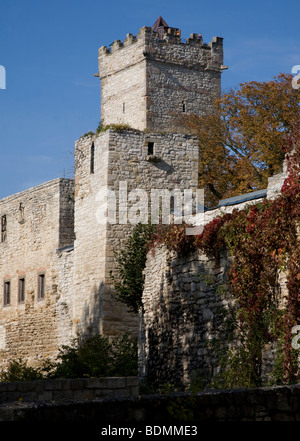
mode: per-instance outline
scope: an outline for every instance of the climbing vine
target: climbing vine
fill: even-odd
[[[116,267],[115,271],[109,272],[114,283],[115,293],[115,298],[120,301],[126,304],[131,311],[137,313],[142,306],[142,302],[141,301],[144,283],[143,272],[146,263],[147,247],[147,243],[151,238],[156,228],[150,224],[137,224],[128,239],[123,248],[115,252]]]
[[[185,236],[185,225],[175,225],[158,229],[153,244],[161,243],[180,254],[185,254],[198,248],[218,259],[221,250],[226,249],[234,257],[228,275],[228,288],[236,300],[239,338],[241,344],[239,349],[243,363],[237,364],[239,369],[244,369],[244,378],[247,377],[247,386],[259,386],[261,382],[262,354],[264,346],[268,343],[275,343],[278,360],[274,382],[289,383],[295,381],[297,373],[297,351],[291,347],[293,326],[300,323],[300,156],[299,127],[296,136],[289,138],[284,146],[289,172],[279,196],[274,200],[267,200],[239,211],[217,217],[206,225],[200,236]],[[281,299],[279,279],[280,272],[286,274],[287,280],[286,286],[288,295],[285,299]]]

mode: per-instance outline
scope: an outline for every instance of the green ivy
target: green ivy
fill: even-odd
[[[155,231],[155,226],[148,224],[137,224],[134,228],[132,235],[128,239],[124,247],[119,251],[114,253],[116,261],[116,270],[111,272],[111,277],[114,283],[115,291],[115,298],[120,301],[126,304],[131,311],[137,313],[142,305],[142,297],[144,282],[143,271],[145,267],[147,251],[147,244],[152,237]]]

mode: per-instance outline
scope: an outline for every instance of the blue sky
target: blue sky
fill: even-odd
[[[268,81],[281,72],[290,73],[293,66],[300,64],[299,23],[299,0],[273,1],[253,0],[249,2],[230,0],[225,1],[175,0],[112,0],[108,1],[98,0],[0,0],[0,64],[6,69],[6,90],[0,90],[0,150],[1,154],[0,185],[0,198],[7,196],[58,177],[72,177],[74,142],[84,133],[96,128],[100,120],[100,81],[92,75],[97,72],[98,48],[117,39],[124,40],[127,33],[137,34],[142,26],[152,26],[160,14],[170,26],[181,28],[183,39],[191,33],[202,33],[205,42],[209,42],[215,36],[224,37],[224,63],[230,68],[222,74],[222,86],[224,90],[248,81]]]

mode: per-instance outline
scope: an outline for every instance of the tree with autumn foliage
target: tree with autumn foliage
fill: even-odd
[[[180,123],[184,125],[187,131],[196,135],[199,140],[199,187],[206,189],[206,205],[213,206],[221,199],[261,189],[267,187],[268,177],[281,171],[284,155],[282,147],[285,137],[290,134],[293,122],[298,120],[300,115],[300,89],[292,88],[292,76],[287,74],[280,74],[271,81],[242,83],[239,88],[225,93],[214,104],[214,110],[206,116],[188,115],[180,117]]]

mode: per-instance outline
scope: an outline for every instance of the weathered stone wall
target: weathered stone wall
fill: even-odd
[[[1,283],[0,292],[0,364],[5,364],[12,359],[22,358],[34,363],[46,355],[50,357],[56,354],[59,342],[58,330],[60,326],[57,311],[57,303],[63,297],[62,285],[58,290],[59,281],[56,252],[61,245],[73,242],[73,223],[74,207],[73,200],[74,186],[72,180],[57,179],[34,188],[4,199],[0,201],[0,216],[6,216],[6,238],[0,244],[0,279]],[[44,274],[45,286],[45,298],[38,298],[38,280],[39,274]],[[10,282],[10,298],[8,304],[4,304],[4,288],[5,282]],[[19,296],[19,279],[24,279],[25,285],[24,300],[20,301]]]
[[[79,400],[90,400],[111,397],[132,397],[138,395],[139,387],[139,382],[137,377],[106,377],[98,378],[61,379],[50,379],[20,382],[6,382],[0,383],[0,405],[4,403],[21,402],[59,402]]]
[[[223,62],[223,39],[216,37],[208,44],[203,44],[203,40],[193,33],[185,44],[178,35],[167,34],[163,40],[159,40],[157,33],[148,27],[143,27],[136,38],[129,33],[124,42],[116,41],[112,44],[110,50],[105,47],[99,48],[99,76],[101,80],[101,116],[106,124],[115,123],[126,123],[135,129],[157,131],[168,131],[177,132],[178,128],[174,123],[174,114],[188,113],[205,114],[209,109],[213,100],[219,96],[221,91],[221,66]]]
[[[204,384],[217,373],[218,365],[217,353],[208,345],[214,340],[219,341],[228,338],[230,327],[226,320],[230,315],[233,304],[232,299],[226,297],[224,290],[227,269],[229,262],[225,255],[218,265],[198,250],[184,258],[177,257],[176,253],[157,247],[152,256],[151,251],[148,257],[145,272],[145,284],[143,296],[143,304],[144,310],[140,317],[141,325],[139,348],[139,370],[141,377],[151,384],[161,385],[171,383],[178,385],[189,385],[195,375],[203,379]]]
[[[83,398],[65,400],[68,402],[61,402],[62,390],[53,390],[54,395],[59,397],[58,401],[44,402],[4,403],[0,408],[0,421],[14,421],[51,423],[47,430],[57,422],[83,422],[84,437],[89,433],[92,437],[103,429],[112,431],[122,427],[130,428],[143,434],[152,434],[156,436],[163,435],[199,436],[203,430],[203,422],[234,421],[300,421],[300,388],[297,384],[288,386],[253,389],[243,389],[212,391],[192,395],[188,393],[157,395],[148,395],[125,397],[112,397],[104,399],[83,399],[89,393],[87,389],[74,391],[74,395],[80,397],[82,392]],[[78,424],[67,425],[66,436],[78,436]],[[85,382],[93,384],[94,379],[90,379]],[[54,425],[55,435],[58,428]],[[27,382],[22,386],[26,390]],[[215,435],[220,435],[219,428]],[[27,396],[23,389],[21,394]],[[78,386],[74,380],[74,387]],[[210,429],[217,426],[210,425]],[[28,396],[33,392],[29,391]]]
[[[119,250],[134,228],[132,216],[140,209],[137,205],[141,194],[134,191],[145,191],[150,210],[146,214],[151,215],[151,189],[171,190],[178,187],[183,193],[184,189],[197,189],[197,164],[198,150],[196,138],[188,135],[172,134],[161,135],[157,134],[145,134],[139,131],[116,131],[110,130],[95,136],[82,138],[76,146],[75,234],[76,232],[74,271],[74,319],[82,330],[92,325],[108,336],[122,333],[126,330],[137,332],[138,324],[137,317],[128,313],[127,308],[112,297],[112,283],[110,274],[115,268],[114,250]],[[99,222],[104,202],[105,188],[109,188],[115,195],[116,218],[104,223]],[[156,159],[153,163],[148,154],[148,142],[153,142]],[[94,144],[94,168],[91,173],[91,148]],[[139,214],[135,220],[140,221]],[[120,190],[123,194],[120,200]],[[105,216],[110,216],[108,211]]]
[[[226,290],[226,274],[232,259],[223,252],[218,263],[198,250],[185,257],[180,257],[174,252],[168,251],[163,245],[149,252],[144,272],[145,278],[143,297],[143,311],[140,316],[139,351],[139,371],[141,378],[158,385],[171,383],[188,386],[196,375],[205,384],[213,379],[220,368],[220,356],[222,348],[229,344],[236,345],[238,340],[230,340],[229,336],[232,331],[231,321],[234,308],[234,300]],[[220,214],[230,212],[234,209],[242,209],[247,205],[263,201],[263,197],[245,202],[229,205],[205,212],[204,225]],[[263,349],[262,381],[266,384],[268,377],[274,366],[274,347],[270,344]],[[279,194],[286,175],[286,171],[269,179],[269,186],[264,196],[270,199]],[[287,294],[286,275],[280,271],[278,278],[278,295],[279,307],[284,305]]]
[[[74,289],[73,285],[74,277],[74,248],[72,244],[71,246],[58,249],[52,252],[52,267],[56,270],[52,272],[53,282],[53,289],[56,294],[55,314],[56,320],[56,330],[57,346],[68,345],[72,342],[72,339],[76,336],[73,321],[73,307]]]
[[[80,139],[75,146],[75,233],[76,239],[74,243],[74,280],[73,317],[74,327],[83,332],[89,327],[99,328],[101,301],[101,292],[104,282],[106,256],[105,252],[106,230],[105,225],[100,225],[97,220],[97,211],[100,205],[97,199],[97,193],[107,184],[108,164],[108,150],[109,132],[94,140],[90,137]],[[94,173],[91,173],[91,150],[93,141],[95,149]]]
[[[99,48],[99,71],[101,82],[101,118],[106,124],[115,123],[113,124],[125,123],[134,128],[141,130],[146,127],[146,82],[144,48],[144,43],[143,39],[136,39],[129,34],[123,44],[125,48],[119,53],[119,43],[115,42],[111,47],[111,53],[104,47]]]

